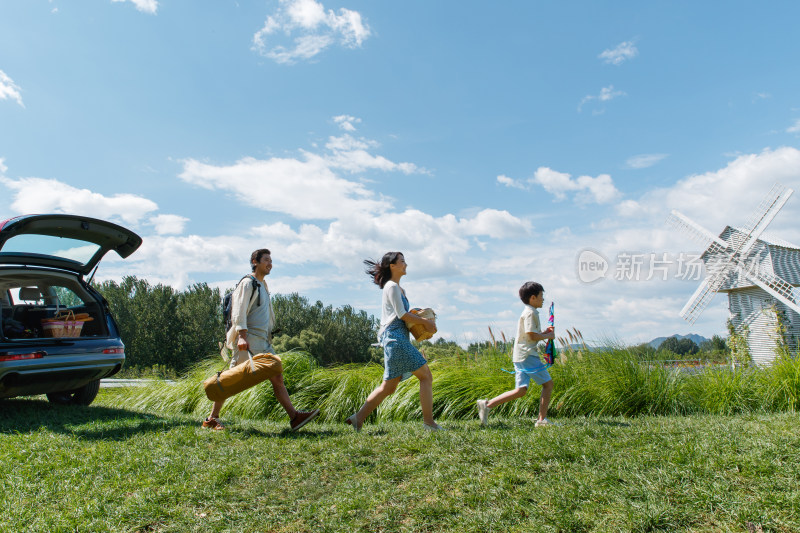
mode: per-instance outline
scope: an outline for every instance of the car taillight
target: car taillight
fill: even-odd
[[[124,354],[124,348],[120,347],[113,347],[111,348],[107,348],[102,351],[103,354]]]
[[[45,352],[33,352],[31,353],[22,354],[6,355],[0,355],[0,361],[28,360],[42,358],[45,354]]]

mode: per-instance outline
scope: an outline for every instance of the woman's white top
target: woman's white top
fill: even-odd
[[[386,282],[382,290],[382,310],[380,328],[378,334],[379,338],[388,325],[392,323],[396,318],[400,318],[406,314],[406,311],[402,299],[402,290],[396,282],[390,280]]]

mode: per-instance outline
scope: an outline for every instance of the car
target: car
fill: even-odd
[[[51,403],[66,405],[89,405],[97,396],[101,379],[118,373],[125,362],[125,352],[117,324],[111,314],[108,303],[90,283],[99,262],[112,249],[124,260],[140,247],[142,240],[136,233],[113,223],[93,218],[63,214],[21,215],[0,223],[0,311],[2,315],[0,330],[0,399],[45,394]]]

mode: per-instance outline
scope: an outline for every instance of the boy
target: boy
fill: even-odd
[[[481,424],[485,426],[488,422],[488,416],[490,409],[507,402],[525,396],[531,379],[542,386],[538,419],[534,427],[546,426],[550,424],[546,417],[554,382],[540,359],[537,349],[537,342],[555,338],[554,329],[551,325],[542,333],[540,325],[538,309],[542,307],[544,298],[544,290],[541,284],[534,282],[526,282],[519,290],[519,296],[525,306],[519,320],[513,351],[512,359],[516,371],[515,375],[516,389],[501,394],[491,400],[479,399],[477,403]]]

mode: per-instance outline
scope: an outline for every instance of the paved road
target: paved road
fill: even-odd
[[[175,382],[171,380],[137,379],[121,379],[108,378],[100,380],[100,388],[136,387],[146,386],[155,382],[165,382],[171,384]]]

